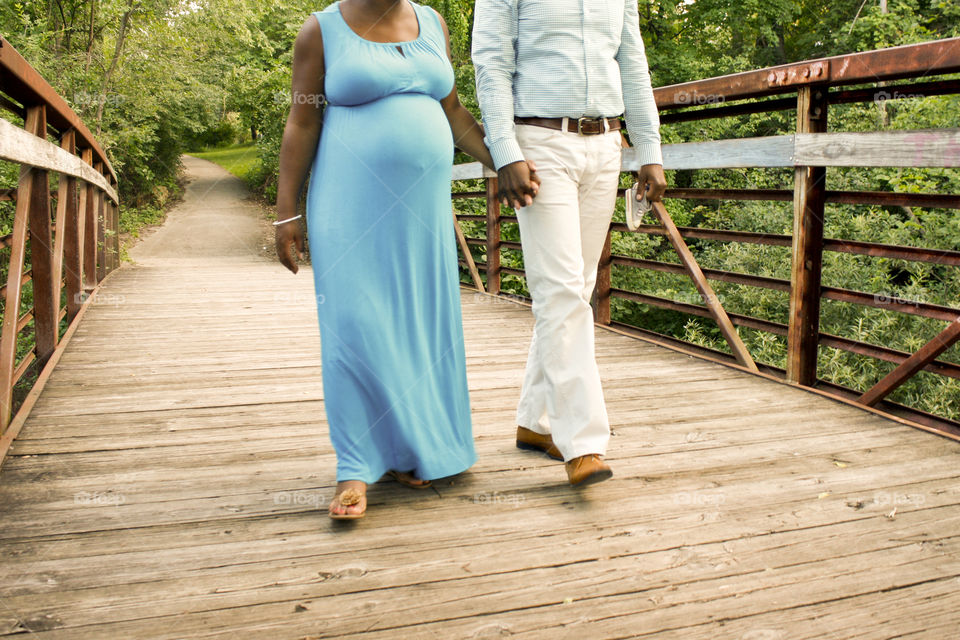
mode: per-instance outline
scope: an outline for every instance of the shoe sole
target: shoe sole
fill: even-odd
[[[385,475],[405,487],[416,490],[428,489],[432,487],[432,481],[427,481],[420,483],[411,483],[404,479],[402,477],[397,471],[388,471]]]
[[[523,442],[520,441],[516,441],[516,447],[521,450],[536,451],[543,453],[552,459],[562,461],[563,457],[551,455],[548,450],[536,445]]]
[[[608,469],[606,470],[599,470],[589,475],[576,484],[571,483],[571,486],[579,488],[595,484],[610,479],[613,475],[612,470]]]

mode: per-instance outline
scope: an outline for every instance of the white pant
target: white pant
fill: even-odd
[[[621,163],[621,134],[617,131],[590,136],[529,125],[517,125],[517,139],[526,159],[534,162],[542,184],[533,204],[518,210],[518,215],[528,287],[532,296],[535,324],[517,416],[517,424],[542,434],[549,433],[566,461],[587,454],[605,454],[610,434],[609,426],[594,349],[594,319],[590,303],[600,258],[615,203]]]

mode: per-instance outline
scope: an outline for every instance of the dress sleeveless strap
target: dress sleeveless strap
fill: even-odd
[[[326,23],[329,19],[329,8],[324,10],[320,11],[313,12],[312,14],[320,25],[322,31],[326,32]]]
[[[439,15],[435,10],[427,6],[411,2],[417,14],[421,30],[421,35],[423,39],[429,42],[440,52],[446,55],[446,42]]]
[[[312,13],[320,26],[323,44],[324,62],[328,72],[330,64],[339,58],[343,44],[343,38],[341,30],[342,19],[339,17],[337,4],[333,4],[323,10]]]
[[[320,25],[323,37],[326,42],[328,36],[334,38],[334,34],[337,30],[336,23],[339,18],[337,14],[338,7],[334,4],[329,6],[324,10],[313,12],[312,14]]]

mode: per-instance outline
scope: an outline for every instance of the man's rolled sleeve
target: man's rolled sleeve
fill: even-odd
[[[485,140],[497,169],[524,159],[515,135],[513,80],[516,68],[516,56],[515,49],[518,28],[517,15],[517,0],[477,0],[475,7],[472,56],[476,71],[477,95],[485,128]]]
[[[641,164],[663,164],[659,129],[659,117],[654,97],[644,45],[639,29],[639,18],[636,0],[625,0],[625,15],[620,47],[616,56],[620,69],[624,106],[624,115],[631,143]]]

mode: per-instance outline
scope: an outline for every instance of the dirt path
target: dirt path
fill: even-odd
[[[250,192],[242,181],[214,163],[190,156],[183,156],[188,182],[183,201],[170,211],[164,224],[153,233],[129,250],[130,257],[137,263],[147,265],[173,261],[182,262],[198,261],[203,262],[230,260],[261,262],[269,260],[263,255],[264,225],[261,207],[249,199]]]

